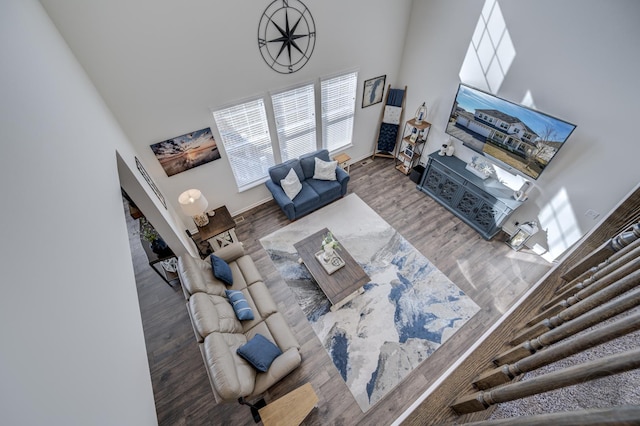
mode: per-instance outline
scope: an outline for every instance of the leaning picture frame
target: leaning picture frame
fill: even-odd
[[[370,79],[364,81],[362,107],[363,108],[382,102],[385,87],[386,75],[381,76]]]

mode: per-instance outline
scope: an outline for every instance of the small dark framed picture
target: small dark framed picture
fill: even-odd
[[[414,150],[413,146],[409,145],[404,149],[404,153],[407,157],[412,158],[414,154]]]
[[[381,76],[367,80],[365,80],[364,85],[363,91],[362,108],[363,108],[382,102],[385,87],[386,75]]]

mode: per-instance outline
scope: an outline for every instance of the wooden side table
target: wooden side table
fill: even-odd
[[[277,400],[268,404],[264,407],[258,410],[264,426],[298,426],[307,416],[318,403],[318,398],[313,388],[310,383],[306,384],[285,395]]]
[[[350,165],[348,162],[352,159],[349,155],[345,153],[341,153],[333,157],[334,160],[338,162],[338,166],[342,168],[349,173],[350,169]]]
[[[217,250],[230,244],[238,241],[235,232],[235,222],[232,218],[226,206],[222,206],[214,210],[215,214],[211,217],[209,217],[209,223],[203,227],[197,227],[201,240],[207,240],[214,252]]]
[[[153,252],[149,246],[149,243],[141,238],[140,237],[141,244],[144,251],[148,260],[149,265],[170,287],[174,287],[171,282],[178,280],[178,276],[176,272],[168,271],[161,263],[167,260],[178,257],[169,249],[165,254],[161,256]],[[156,265],[159,264],[162,269],[162,273],[158,268]]]

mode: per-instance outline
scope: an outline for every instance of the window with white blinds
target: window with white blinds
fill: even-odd
[[[271,95],[281,156],[283,162],[312,151],[316,149],[316,130],[314,84],[310,84]]]
[[[241,192],[265,181],[268,175],[268,168],[275,164],[267,118],[263,98],[213,112],[214,117],[238,187]]]
[[[357,73],[355,72],[336,77],[322,80],[321,87],[322,123],[323,147],[328,149],[331,152],[347,146],[351,145],[354,121],[357,81]]]
[[[218,130],[239,190],[244,191],[264,182],[268,177],[268,168],[275,164],[273,144],[271,138],[267,116],[274,120],[282,162],[301,156],[318,148],[315,94],[316,84],[310,83],[270,95],[272,107],[266,110],[265,98],[260,98],[213,112],[214,117]],[[322,146],[332,152],[351,145],[354,122],[357,72],[320,80],[322,136]]]

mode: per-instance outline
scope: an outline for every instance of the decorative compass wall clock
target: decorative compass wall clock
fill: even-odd
[[[295,72],[302,68],[309,60],[314,49],[316,37],[315,23],[309,10],[300,0],[274,0],[266,9],[261,17],[258,30],[258,46],[264,60],[271,68],[280,73],[286,74]]]

